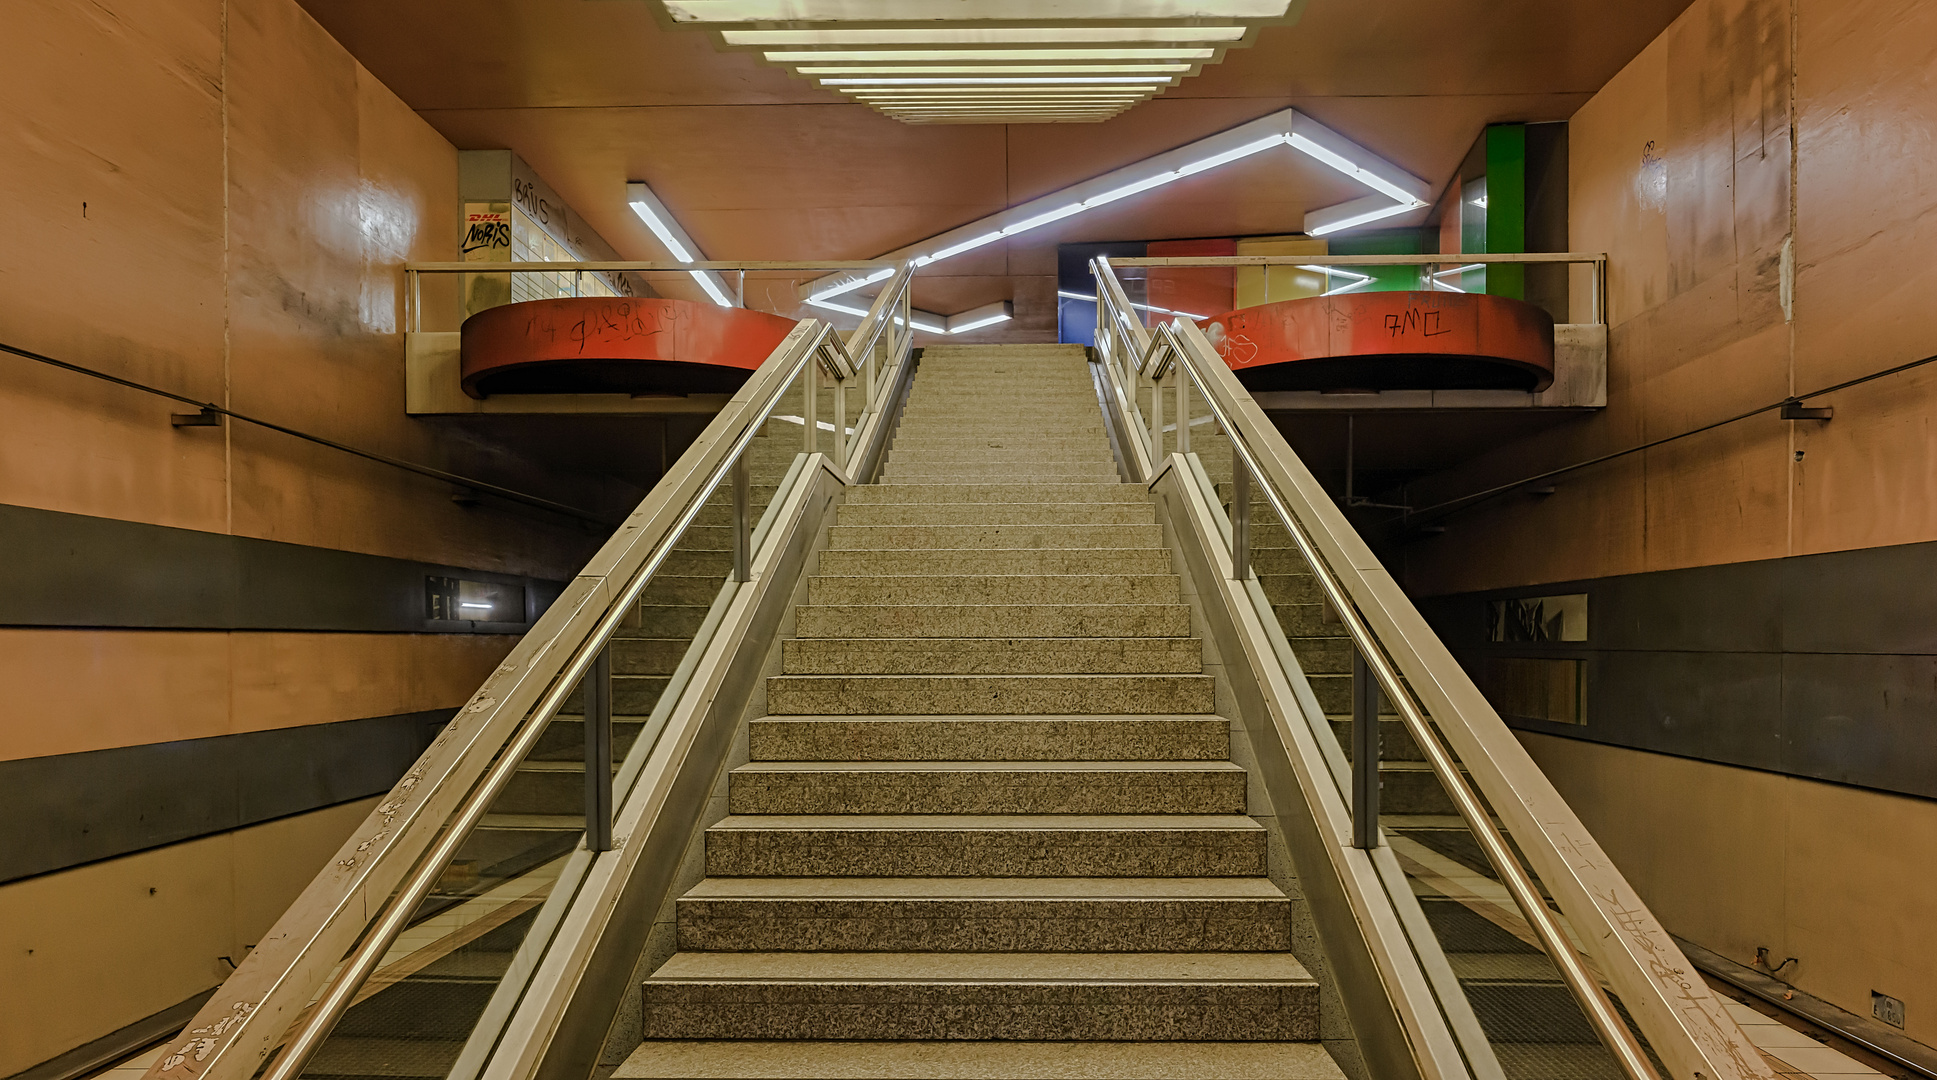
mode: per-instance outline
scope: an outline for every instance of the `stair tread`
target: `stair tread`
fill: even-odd
[[[822,1080],[987,1080],[1210,1080],[1343,1080],[1343,1073],[1320,1044],[1311,1042],[1059,1042],[922,1040],[916,1041],[665,1040],[644,1042],[613,1075],[616,1080],[713,1080],[719,1078]]]
[[[818,772],[828,773],[1009,772],[1067,773],[1110,772],[1243,773],[1243,768],[1229,761],[1204,760],[1004,761],[966,760],[950,761],[751,761],[736,767],[735,773],[795,773]],[[568,766],[583,768],[572,762],[563,762]]]
[[[710,827],[709,831],[984,831],[1208,831],[1263,832],[1263,826],[1246,815],[1215,815],[883,815],[728,815]]]
[[[685,894],[683,899],[706,900],[758,899],[879,900],[1167,900],[1180,899],[1283,900],[1287,895],[1267,878],[890,878],[705,878]]]
[[[747,981],[811,983],[902,982],[1011,983],[1133,982],[1264,983],[1311,982],[1311,973],[1289,953],[959,953],[683,952],[676,953],[648,978],[650,983]]]

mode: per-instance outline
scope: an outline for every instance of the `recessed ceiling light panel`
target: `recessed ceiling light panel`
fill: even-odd
[[[833,90],[864,86],[983,86],[1016,89],[1056,85],[1148,84],[1157,93],[1221,59],[1226,48],[1247,44],[1263,24],[1295,21],[1308,0],[659,0],[674,24],[712,28],[724,48],[759,48],[763,59]],[[1018,110],[1015,122],[1071,122],[1073,115]],[[1096,113],[1086,117],[1100,120],[1115,113]]]

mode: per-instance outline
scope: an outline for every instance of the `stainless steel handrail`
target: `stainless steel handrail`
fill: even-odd
[[[1604,253],[1582,252],[1555,253],[1501,253],[1396,255],[1273,255],[1126,257],[1108,259],[1111,267],[1214,268],[1268,267],[1278,266],[1311,267],[1414,266],[1418,267],[1520,265],[1585,265],[1591,267],[1593,279],[1587,295],[1591,303],[1589,322],[1606,323],[1608,256]]]
[[[519,645],[360,830],[310,887],[192,1023],[179,1053],[164,1055],[148,1075],[246,1080],[280,1044],[263,1080],[293,1080],[326,1038],[457,851],[546,729],[551,717],[601,656],[609,640],[712,494],[731,475],[743,485],[739,461],[798,377],[815,394],[810,365],[824,370],[836,383],[836,399],[858,372],[846,342],[824,323],[804,319],[788,336]],[[911,268],[902,266],[854,340],[868,350],[871,366],[884,327],[893,325],[895,304],[905,305]],[[905,351],[911,331],[889,340]]]
[[[1663,1060],[1680,1080],[1727,1080],[1774,1075],[1702,985],[1690,965],[1465,675],[1289,449],[1194,323],[1180,318],[1151,334],[1138,322],[1107,257],[1093,260],[1098,286],[1098,350],[1132,386],[1152,376],[1153,412],[1164,391],[1160,381],[1173,363],[1199,390],[1234,451],[1234,467],[1256,481],[1297,546],[1369,669],[1399,714],[1593,1027],[1630,1080],[1657,1080],[1651,1063],[1500,833],[1440,733],[1449,739],[1485,726],[1495,739],[1462,738],[1458,749],[1530,860],[1543,870],[1568,918]],[[1141,424],[1131,424],[1151,461],[1159,450]],[[1180,446],[1187,447],[1188,407],[1179,407]],[[1410,631],[1406,649],[1396,656],[1385,642]],[[1441,700],[1428,707],[1414,689],[1441,690]],[[1233,551],[1233,565],[1244,566],[1242,553]],[[1400,603],[1412,618],[1398,619]]]
[[[880,260],[762,261],[699,260],[687,263],[631,260],[561,260],[557,261],[485,262],[461,262],[439,261],[411,262],[404,265],[403,326],[409,332],[421,332],[422,313],[421,282],[422,275],[525,273],[690,273],[698,271],[749,271],[756,272],[836,270],[894,270],[905,289],[905,276],[898,273],[906,263]]]

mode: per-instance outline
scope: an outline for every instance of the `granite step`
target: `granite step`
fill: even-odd
[[[678,952],[643,984],[643,1031],[646,1038],[721,1039],[956,1039],[1142,1041],[1242,1039],[1306,1040],[1318,1037],[1318,987],[1309,974],[1289,953],[790,953]]]
[[[677,945],[680,950],[733,951],[928,952],[1270,952],[1290,949],[1291,900],[1268,879],[1222,878],[942,878],[849,878],[807,883],[791,878],[706,879],[676,902]]]
[[[944,815],[768,816],[730,815],[706,830],[706,874],[715,877],[1260,877],[1266,874],[1265,830],[1252,818],[1236,815]]]
[[[1202,644],[1197,638],[1140,636],[1119,638],[964,638],[916,639],[796,638],[782,642],[782,674],[1081,674],[1196,673],[1202,670]]]
[[[750,753],[754,761],[913,761],[1226,760],[1229,754],[1229,720],[1214,715],[1075,715],[1052,717],[1019,717],[980,714],[952,716],[879,715],[863,717],[839,716],[767,716],[751,722]]]
[[[835,522],[842,525],[886,526],[893,525],[972,525],[992,523],[1017,523],[1063,525],[1153,524],[1157,519],[1155,506],[1147,499],[1143,501],[1058,503],[1046,501],[935,503],[847,503],[836,508]]]
[[[809,603],[815,605],[912,605],[1026,604],[1049,596],[1064,604],[1128,604],[1181,603],[1181,587],[1175,574],[1090,574],[1058,575],[1002,574],[970,575],[816,575],[809,578]],[[1338,639],[1312,639],[1324,643]]]
[[[1045,675],[778,675],[767,679],[768,711],[776,715],[950,714],[979,713],[994,715],[1066,715],[1101,711],[1125,714],[1211,712],[1215,703],[1211,676],[1187,674],[1092,675]]]
[[[813,605],[796,607],[796,635],[800,637],[837,638],[997,638],[1020,637],[1062,638],[1185,637],[1191,633],[1191,613],[1187,604],[1026,605]]]
[[[728,813],[770,815],[929,814],[1242,814],[1246,807],[1246,773],[1231,762],[1106,761],[1102,762],[748,762],[729,774]]]
[[[1163,544],[1162,527],[1156,523],[1112,525],[1052,525],[1021,523],[998,523],[990,524],[956,525],[831,526],[829,530],[829,546],[838,549],[860,549],[875,550],[906,548],[929,550],[951,548],[1082,548],[1135,546],[1158,547]]]
[[[1149,506],[1150,497],[1143,485],[1112,483],[1078,484],[999,484],[861,485],[851,488],[846,494],[844,506],[884,504],[901,505],[997,502],[1002,503],[1036,502],[1066,504],[1101,504],[1132,503]]]
[[[1027,574],[1164,573],[1172,571],[1172,554],[1167,548],[1148,546],[1057,549],[1043,548],[1015,549],[991,548],[943,550],[907,549],[860,550],[826,550],[820,554],[819,571],[828,575],[886,574],[891,575]]]
[[[691,646],[691,638],[629,636],[623,631],[613,637],[611,644],[612,668],[614,675],[670,675]]]
[[[1119,479],[1119,473],[1114,464],[1045,463],[1024,466],[993,465],[968,467],[941,463],[919,463],[885,469],[879,481],[885,484],[988,483],[1038,482],[1043,483],[1090,483],[1111,482]]]
[[[895,448],[888,451],[885,460],[890,463],[912,464],[945,462],[982,466],[1032,460],[1086,463],[1115,462],[1102,438],[1040,439],[967,438],[957,439],[897,437]]]
[[[991,1080],[1345,1080],[1342,1072],[1321,1044],[1309,1042],[1204,1042],[875,1041],[658,1040],[643,1043],[613,1075],[618,1080],[724,1080],[730,1078],[809,1080]]]

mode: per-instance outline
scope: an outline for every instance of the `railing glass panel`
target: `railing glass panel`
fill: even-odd
[[[1233,570],[1312,695],[1303,717],[1322,737],[1335,790],[1320,794],[1353,807],[1353,845],[1392,859],[1397,878],[1385,889],[1459,1047],[1464,1069],[1472,1077],[1677,1077],[1768,1076],[1768,1068],[1715,1003],[1687,963],[1593,843],[1429,631],[1196,326],[1181,319],[1148,332],[1107,260],[1098,260],[1098,353],[1118,386],[1133,453],[1148,478],[1179,463],[1216,512]],[[1535,868],[1568,873],[1568,888],[1554,888]],[[1620,990],[1643,1000],[1633,1019],[1618,997]],[[1642,1031],[1672,1049],[1658,1056]]]

